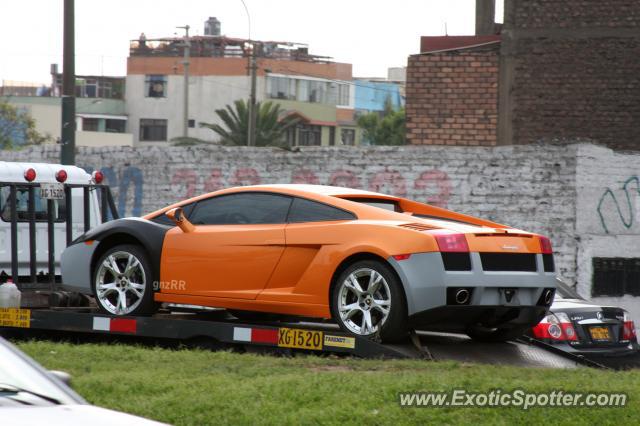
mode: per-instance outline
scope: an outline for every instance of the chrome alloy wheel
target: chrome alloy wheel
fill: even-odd
[[[391,295],[387,281],[379,272],[370,268],[362,268],[354,271],[341,283],[338,296],[338,311],[342,322],[353,333],[359,335],[370,335],[380,330],[389,315],[391,306]]]
[[[96,276],[96,297],[101,306],[110,313],[116,315],[126,315],[135,310],[142,301],[146,288],[146,277],[143,266],[139,259],[132,254],[124,251],[117,251],[107,256],[99,267]]]

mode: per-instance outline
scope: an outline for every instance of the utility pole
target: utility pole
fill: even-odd
[[[63,78],[61,102],[62,106],[61,137],[60,141],[61,145],[61,163],[67,165],[75,165],[75,63],[74,52],[75,48],[74,37],[74,0],[64,0],[63,56]]]
[[[257,53],[256,51],[260,45],[259,42],[251,42],[251,52],[249,60],[249,67],[251,83],[249,106],[248,141],[248,146],[255,146],[256,138],[257,106],[256,98],[257,84]]]
[[[189,122],[188,113],[189,91],[189,83],[190,47],[189,32],[190,26],[188,25],[177,27],[185,30],[185,38],[183,46],[184,48],[184,58],[182,62],[184,69],[184,78],[183,101],[183,136],[184,138],[188,137],[188,120]]]

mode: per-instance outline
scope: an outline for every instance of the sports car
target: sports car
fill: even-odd
[[[538,323],[546,314],[556,288],[552,248],[548,238],[492,222],[399,197],[348,188],[311,185],[260,185],[226,189],[182,201],[142,217],[119,219],[98,226],[75,240],[63,253],[61,264],[65,289],[93,295],[100,309],[112,315],[151,315],[161,303],[225,308],[241,317],[243,313],[254,312],[331,319],[347,332],[392,342],[404,338],[410,328],[462,332],[478,339],[502,340],[515,336]]]
[[[612,306],[602,306],[594,304],[582,298],[570,287],[560,281],[557,284],[557,293],[549,313],[539,324],[532,328],[528,334],[537,339],[561,348],[566,351],[587,356],[594,356],[626,355],[637,353],[640,349],[637,340],[635,325],[628,312],[621,308]]]

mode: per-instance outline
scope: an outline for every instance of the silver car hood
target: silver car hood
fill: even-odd
[[[2,423],[14,426],[30,426],[40,424],[50,426],[84,426],[88,425],[95,426],[114,426],[112,425],[125,426],[130,425],[134,426],[138,425],[143,426],[164,425],[160,423],[135,416],[89,405],[56,405],[54,406],[24,406],[18,407],[0,408],[0,418],[2,418]]]

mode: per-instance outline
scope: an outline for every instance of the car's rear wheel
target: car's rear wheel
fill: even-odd
[[[403,292],[399,280],[390,268],[382,262],[373,260],[366,260],[353,263],[338,276],[332,291],[332,316],[342,329],[356,335],[373,338],[378,337],[383,341],[390,342],[404,339],[407,334],[407,310]]]
[[[134,245],[118,245],[107,250],[100,258],[94,267],[93,276],[93,290],[97,305],[103,311],[109,314],[121,316],[126,315],[145,315],[154,313],[157,309],[157,305],[154,301],[153,276],[146,254],[141,247]]]
[[[521,336],[532,327],[529,326],[517,326],[509,329],[497,328],[490,328],[479,326],[475,326],[467,329],[467,335],[474,340],[482,342],[501,342],[514,339]]]

